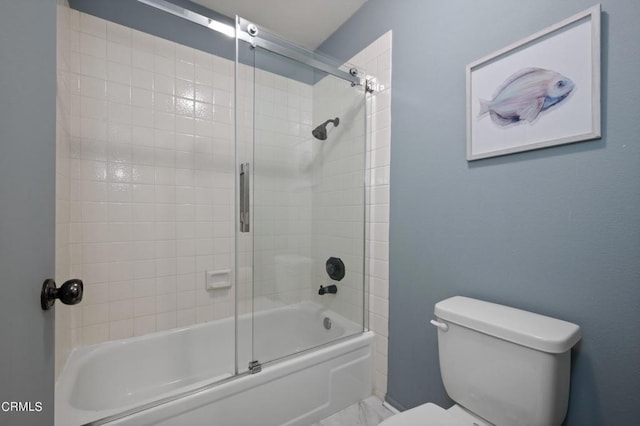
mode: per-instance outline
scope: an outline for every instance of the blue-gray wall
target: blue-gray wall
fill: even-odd
[[[603,139],[466,163],[465,158],[465,65],[593,5],[593,0],[540,0],[532,2],[505,0],[369,0],[361,10],[320,47],[324,52],[346,59],[388,30],[393,30],[390,268],[389,376],[387,399],[399,408],[409,408],[430,400],[447,407],[451,402],[446,396],[439,374],[436,332],[428,323],[437,300],[460,294],[522,308],[574,322],[582,327],[584,338],[574,351],[570,403],[566,425],[636,425],[640,416],[640,132],[640,3],[636,0],[603,0],[602,45]]]
[[[54,276],[55,165],[56,107],[56,0],[1,0],[0,5],[0,343],[0,402],[15,402],[30,403],[33,409],[36,402],[42,403],[42,412],[5,412],[6,404],[0,411],[0,425],[53,425],[54,367],[54,311],[42,312],[39,301],[40,289],[45,278]]]

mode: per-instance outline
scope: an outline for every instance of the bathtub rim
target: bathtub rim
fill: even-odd
[[[368,344],[373,344],[374,334],[372,330],[365,330],[351,335],[345,336],[324,344],[292,354],[270,361],[265,362],[261,364],[263,368],[261,375],[270,372],[273,374],[273,369],[279,367],[286,368],[287,362],[293,359],[304,365],[294,370],[298,370],[304,368],[306,364],[311,364],[312,357],[317,356],[330,351],[355,346],[350,350],[355,350]],[[256,376],[249,371],[246,371],[224,379],[206,384],[193,389],[188,390],[175,395],[168,396],[106,417],[81,424],[81,426],[98,426],[107,425],[112,422],[158,407],[186,398],[193,397],[215,388],[244,380]],[[333,357],[342,355],[338,353]],[[237,386],[242,386],[239,382]]]
[[[125,405],[119,408],[110,409],[109,412],[95,414],[104,416],[97,419],[89,414],[93,410],[83,410],[70,405],[69,398],[72,387],[64,386],[61,396],[63,397],[61,408],[63,413],[67,410],[77,410],[86,415],[81,415],[78,425],[102,425],[160,406],[191,396],[198,394],[254,374],[247,370],[240,372],[236,370],[228,375],[218,375],[187,385],[181,390],[174,394],[159,396],[159,398],[140,402],[139,405]],[[299,358],[303,363],[305,358],[312,357],[317,352],[327,352],[352,343],[359,347],[358,338],[367,340],[365,335],[368,331],[362,324],[358,324],[324,306],[311,301],[304,301],[298,304],[279,306],[254,313],[246,313],[238,316],[238,320],[244,317],[248,318],[257,315],[269,315],[272,311],[289,310],[299,310],[325,313],[348,326],[344,329],[347,334],[333,340],[261,363],[262,368],[267,368]],[[99,352],[131,343],[137,341],[142,341],[168,335],[178,334],[185,331],[212,326],[212,322],[207,322],[151,333],[141,336],[137,336],[76,348],[66,360],[62,375],[73,364],[72,372],[77,375],[78,370],[92,353]],[[237,327],[236,317],[226,317],[213,322],[222,323],[235,322],[234,327]],[[67,415],[62,413],[60,420],[68,419]],[[56,386],[56,393],[61,382],[57,381]],[[80,360],[73,360],[80,355]],[[236,367],[239,360],[235,359]],[[310,361],[307,365],[314,365]],[[327,359],[334,358],[330,355]]]

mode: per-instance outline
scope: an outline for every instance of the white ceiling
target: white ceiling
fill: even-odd
[[[191,0],[196,3],[220,13],[232,17],[238,15],[270,30],[289,40],[299,44],[313,51],[348,19],[364,4],[366,0]]]

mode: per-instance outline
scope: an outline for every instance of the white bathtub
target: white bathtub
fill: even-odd
[[[362,333],[358,325],[313,303],[307,302],[256,313],[253,324],[253,340],[251,336],[252,324],[250,315],[239,316],[238,334],[239,370],[244,371],[251,358],[251,341],[255,356],[262,362],[271,360],[315,346],[324,345],[320,348],[265,365],[261,373],[233,376],[235,367],[235,325],[232,318],[204,324],[76,349],[72,352],[56,384],[56,425],[67,426],[88,424],[131,425],[203,425],[228,426],[309,425],[369,396],[372,388],[372,332]],[[333,326],[327,331],[322,324],[325,317],[330,317]],[[109,422],[96,422],[107,417]]]

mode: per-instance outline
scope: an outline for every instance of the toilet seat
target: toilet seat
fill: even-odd
[[[446,410],[432,403],[427,403],[405,411],[395,415],[380,423],[380,426],[486,426],[487,424],[472,416],[460,407],[455,404],[451,409]]]

